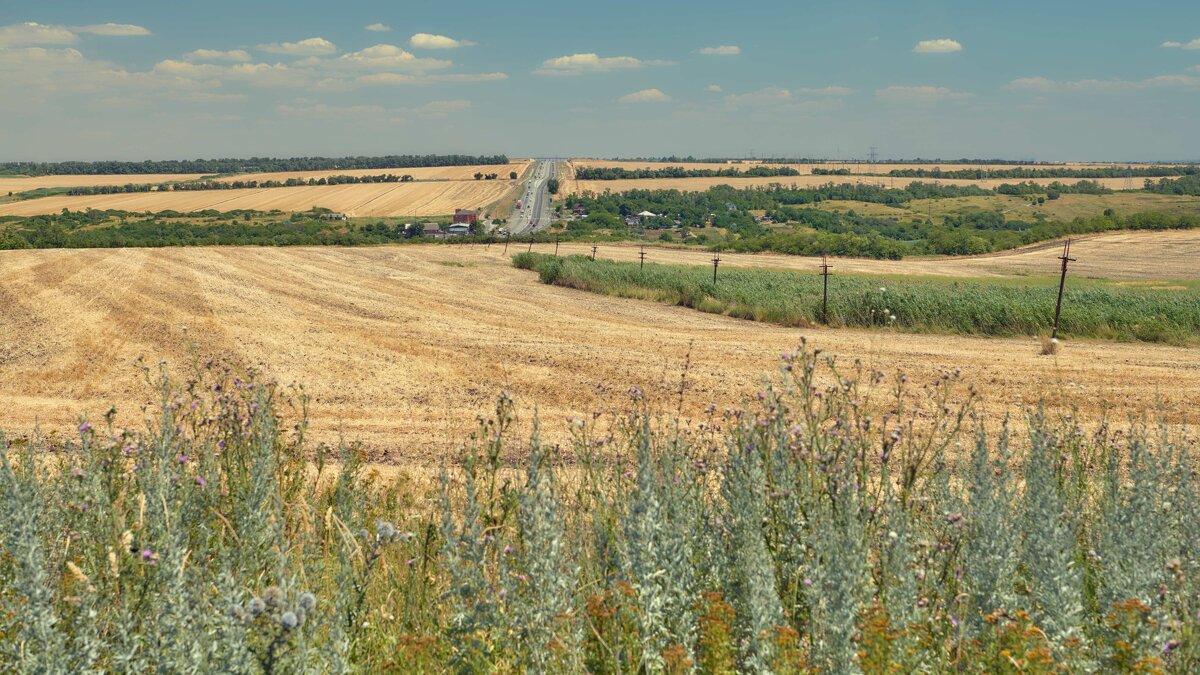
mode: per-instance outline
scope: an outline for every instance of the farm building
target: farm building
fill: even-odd
[[[470,225],[463,223],[453,223],[447,229],[448,236],[465,236],[470,234]]]
[[[445,238],[447,234],[438,223],[424,223],[420,225],[421,231],[421,236],[436,238]]]
[[[347,220],[347,216],[343,213],[323,213],[319,215],[319,218],[324,220],[339,221],[343,221]]]
[[[456,209],[453,218],[453,223],[457,224],[461,223],[470,224],[476,222],[478,215],[476,211],[464,209]]]

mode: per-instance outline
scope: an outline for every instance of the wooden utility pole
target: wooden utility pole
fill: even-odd
[[[555,242],[555,250],[554,254],[557,258],[558,254],[560,239],[560,235],[556,235]]]
[[[823,301],[822,322],[828,325],[828,280],[830,273],[831,266],[827,262],[827,257],[823,253],[820,273],[823,277]]]
[[[644,245],[640,247],[639,257],[640,261],[639,266],[639,271],[644,271],[644,263],[646,255]]]
[[[720,257],[719,252],[716,252],[712,260],[713,266],[713,280],[714,286],[717,282],[718,267],[720,262]]]
[[[1068,269],[1068,263],[1077,260],[1068,256],[1071,242],[1069,237],[1064,244],[1063,253],[1059,258],[1062,262],[1061,269],[1060,285],[1057,298],[1053,329],[1051,339],[1056,341],[1060,322],[1060,317],[1065,285],[1065,281]]]
[[[511,233],[506,232],[505,237],[505,243],[504,247],[503,254],[506,254],[509,242],[511,235]]]
[[[595,262],[596,256],[597,248],[596,244],[591,247],[592,251],[591,260]]]
[[[529,243],[527,250],[527,252],[531,252],[533,243],[533,236],[531,233]]]

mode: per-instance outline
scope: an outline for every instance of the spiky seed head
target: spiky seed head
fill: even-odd
[[[310,592],[305,592],[300,595],[298,602],[300,607],[307,611],[311,611],[315,609],[317,603],[316,596]]]
[[[277,586],[270,586],[265,590],[263,597],[268,607],[277,607],[281,605],[285,598],[283,591]]]
[[[280,623],[285,629],[290,630],[296,628],[300,623],[298,616],[293,611],[287,611],[282,614],[280,618]]]

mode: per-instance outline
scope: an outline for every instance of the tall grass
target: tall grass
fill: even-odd
[[[644,265],[577,256],[559,257],[543,254],[519,253],[512,259],[516,267],[538,271],[542,282],[620,297],[643,298],[746,319],[796,326],[813,325],[822,319],[822,279],[817,275],[775,270],[736,268],[722,268],[714,285],[711,266]],[[1057,285],[1005,285],[974,281],[934,280],[887,280],[865,276],[839,275],[829,278],[829,323],[836,326],[891,328],[904,331],[996,336],[1039,335],[1048,333],[1053,322]],[[1067,336],[1187,344],[1194,344],[1200,334],[1200,295],[1193,290],[1160,290],[1112,287],[1069,282],[1062,312],[1060,333]]]
[[[568,420],[573,440],[568,450],[544,444],[537,429],[524,441],[513,438],[514,404],[505,396],[446,468],[430,502],[403,480],[387,486],[368,474],[354,448],[311,448],[305,441],[305,403],[254,374],[213,362],[178,384],[151,371],[159,396],[140,431],[80,422],[77,438],[0,441],[0,661],[15,672],[736,672],[1196,672],[1200,664],[1200,490],[1193,445],[1167,430],[1083,428],[1032,410],[1021,424],[976,415],[974,393],[949,372],[922,384],[838,364],[805,347],[783,356],[779,374],[753,399],[690,424],[659,414],[635,388],[584,418]]]

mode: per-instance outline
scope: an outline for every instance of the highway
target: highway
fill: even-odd
[[[521,198],[521,208],[515,209],[509,221],[509,231],[514,235],[531,233],[548,227],[554,218],[547,186],[549,179],[557,177],[557,161],[552,159],[537,159],[529,178],[524,181],[525,189]]]

